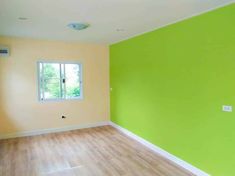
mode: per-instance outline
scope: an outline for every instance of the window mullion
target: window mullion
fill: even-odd
[[[59,69],[60,67],[60,98],[63,99],[63,92],[62,85],[63,83],[62,79],[63,81],[62,74],[62,65],[61,63]]]
[[[64,86],[64,97],[66,100],[66,72],[65,68],[66,70],[65,64],[63,64],[64,70],[64,81],[65,79]]]

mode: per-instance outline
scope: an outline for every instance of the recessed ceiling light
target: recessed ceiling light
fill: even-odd
[[[83,30],[89,27],[90,25],[87,23],[71,23],[67,25],[69,28],[76,30]]]
[[[27,20],[29,18],[24,17],[20,17],[17,19],[22,20]]]
[[[126,29],[119,28],[115,30],[118,32],[124,32],[125,30]]]

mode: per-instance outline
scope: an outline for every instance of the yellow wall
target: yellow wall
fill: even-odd
[[[109,65],[108,61],[109,55],[108,46],[60,42],[25,39],[18,38],[0,37],[0,45],[6,45],[10,47],[11,53],[9,58],[0,58],[0,135],[31,130],[36,130],[61,127],[73,125],[88,124],[109,120],[109,76],[108,70]],[[84,100],[70,100],[59,102],[38,102],[37,81],[37,71],[36,62],[43,59],[45,60],[66,61],[80,61],[83,65],[83,76]],[[61,115],[67,116],[67,119],[62,119]]]

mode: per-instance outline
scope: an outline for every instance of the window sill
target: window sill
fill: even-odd
[[[40,98],[39,102],[41,103],[48,102],[61,102],[74,101],[79,101],[83,100],[83,97],[78,97],[80,98],[76,98],[62,99],[58,98],[60,99],[49,99],[41,100]]]

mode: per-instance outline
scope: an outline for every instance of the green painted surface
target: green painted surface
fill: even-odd
[[[142,137],[171,153],[214,176],[235,176],[235,112],[230,113],[222,112],[222,105],[231,105],[235,107],[235,4],[233,4],[216,10],[160,29],[122,42],[115,44],[110,47],[110,64],[111,86],[113,89],[111,93],[111,117],[112,121]]]

